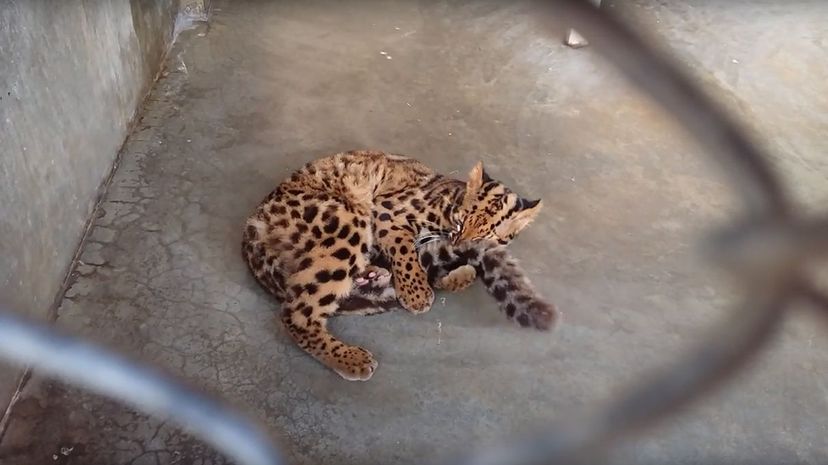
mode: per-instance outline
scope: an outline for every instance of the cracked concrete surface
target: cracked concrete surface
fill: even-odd
[[[232,403],[269,427],[293,464],[422,463],[545,420],[563,418],[574,409],[598,405],[620,388],[693,344],[738,295],[724,278],[697,260],[700,235],[728,219],[739,207],[722,177],[664,114],[629,87],[593,51],[566,49],[536,22],[528,4],[414,2],[216,2],[211,27],[185,33],[170,57],[168,75],[158,83],[126,148],[59,313],[58,324],[67,331],[93,339],[163,368]],[[347,383],[296,349],[275,321],[276,303],[255,285],[238,253],[243,219],[279,180],[310,159],[331,152],[363,146],[414,155],[446,173],[462,173],[481,158],[490,172],[525,194],[542,197],[547,205],[539,220],[512,246],[535,283],[566,314],[560,330],[552,334],[521,330],[507,323],[481,288],[437,299],[432,312],[419,317],[402,313],[336,320],[334,328],[343,338],[371,349],[381,364],[369,383]],[[824,4],[804,2],[780,16],[747,14],[752,2],[734,2],[722,15],[714,2],[640,2],[623,6],[625,15],[652,27],[707,83],[725,86],[718,94],[781,156],[774,162],[796,183],[795,192],[811,206],[828,197],[825,154],[828,107],[825,53]],[[770,349],[732,388],[709,398],[653,435],[623,444],[614,458],[617,463],[825,463],[828,459],[826,385],[828,344],[815,319],[799,316],[787,324]],[[26,388],[0,450],[3,464],[224,464],[226,460],[164,419],[151,418],[36,375]],[[770,47],[777,40],[800,41],[776,68],[751,47]],[[740,78],[734,81],[707,52],[713,30],[721,57],[740,56]],[[783,34],[795,22],[797,34]]]

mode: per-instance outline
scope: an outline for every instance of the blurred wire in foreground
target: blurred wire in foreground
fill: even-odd
[[[604,12],[582,0],[550,0],[549,18],[561,31],[571,27],[583,34],[594,48],[617,67],[630,81],[650,96],[680,122],[724,169],[748,207],[747,219],[709,240],[711,255],[737,275],[746,287],[746,300],[693,351],[670,368],[653,377],[598,411],[520,439],[482,450],[452,462],[467,465],[511,465],[596,463],[617,438],[649,426],[707,392],[751,360],[768,341],[793,300],[798,298],[822,306],[828,305],[828,298],[804,278],[803,264],[816,255],[828,252],[828,221],[814,221],[797,218],[776,175],[767,163],[767,158],[721,110],[673,64],[650,48],[642,39]]]
[[[173,381],[156,370],[130,361],[107,350],[61,334],[45,325],[32,323],[6,312],[0,311],[0,355],[15,362],[31,365],[34,369],[131,405],[143,411],[168,416],[175,422],[187,428],[220,451],[242,464],[251,465],[280,465],[282,461],[266,435],[236,414],[212,400]]]
[[[623,72],[634,83],[672,114],[723,167],[749,208],[744,220],[710,240],[712,255],[735,274],[745,286],[745,301],[694,351],[675,364],[602,409],[525,437],[459,457],[450,463],[468,465],[508,465],[596,463],[617,438],[649,426],[707,392],[747,363],[767,343],[793,299],[805,300],[824,311],[828,310],[828,297],[806,278],[803,264],[815,256],[828,254],[828,219],[812,220],[798,217],[765,156],[724,113],[676,67],[615,19],[583,0],[549,0],[556,7],[549,16],[561,32],[574,27],[588,39],[590,44]],[[209,399],[173,382],[156,372],[88,344],[57,334],[54,330],[0,313],[0,355],[11,359],[147,411],[165,414],[197,433],[202,438],[243,465],[273,465],[281,463],[276,451],[261,432]]]

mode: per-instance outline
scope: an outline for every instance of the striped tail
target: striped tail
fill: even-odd
[[[509,319],[515,321],[523,327],[532,327],[542,330],[551,330],[561,317],[555,306],[545,301],[537,294],[515,259],[511,257],[503,247],[485,248],[479,262],[475,267],[479,277],[484,283],[488,291],[497,301],[501,309]]]

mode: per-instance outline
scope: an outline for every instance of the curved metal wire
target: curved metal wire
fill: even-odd
[[[806,297],[813,303],[826,304],[828,299],[799,277],[799,267],[811,250],[828,251],[825,222],[798,222],[792,215],[792,207],[765,156],[724,113],[679,70],[623,25],[587,2],[580,0],[551,0],[556,7],[553,20],[561,27],[573,27],[586,37],[592,46],[634,83],[676,118],[729,174],[747,202],[751,224],[733,230],[717,243],[719,252],[726,245],[738,245],[737,250],[727,255],[731,265],[736,265],[751,293],[750,298],[691,353],[673,366],[636,387],[601,411],[524,439],[483,450],[453,462],[469,465],[592,463],[618,437],[648,426],[703,394],[743,366],[764,346],[781,322],[786,306],[798,291],[807,290]],[[758,263],[764,267],[749,270]]]
[[[154,369],[128,360],[108,350],[60,333],[44,325],[30,322],[6,312],[0,311],[0,352],[4,357],[85,388],[97,393],[126,403],[146,412],[168,415],[173,421],[191,430],[205,441],[241,464],[258,465],[282,465],[280,456],[263,431],[216,401],[182,385]]]
[[[454,460],[450,463],[465,465],[523,465],[595,463],[616,439],[649,426],[707,392],[758,354],[759,350],[768,340],[783,319],[781,310],[787,298],[775,289],[760,296],[754,296],[749,300],[722,325],[723,330],[716,332],[695,350],[671,368],[648,380],[590,416],[570,418],[564,424],[554,425],[530,437],[484,449],[468,456]]]
[[[789,212],[791,207],[779,180],[767,162],[768,158],[756,144],[752,143],[739,126],[674,64],[658,53],[642,39],[606,12],[582,0],[550,0],[549,4],[553,5],[549,19],[561,28],[573,27],[586,37],[594,48],[623,73],[625,77],[660,104],[686,128],[716,162],[722,164],[748,202],[748,206],[754,214],[784,215]]]
[[[801,276],[801,265],[811,253],[828,251],[828,220],[804,221],[794,217],[791,203],[764,155],[726,114],[674,65],[653,50],[628,28],[583,0],[552,0],[555,10],[554,20],[564,29],[574,26],[602,54],[632,81],[679,120],[733,179],[746,200],[750,221],[717,239],[717,250],[743,279],[751,292],[746,301],[714,333],[684,359],[593,414],[546,429],[534,435],[475,452],[451,462],[471,465],[592,463],[617,438],[651,424],[709,390],[755,356],[777,328],[791,299],[803,298],[824,311],[828,308],[828,297]],[[147,411],[167,414],[240,463],[255,465],[281,464],[278,453],[261,431],[211,400],[165,378],[160,373],[73,338],[59,335],[53,330],[0,312],[0,354]]]

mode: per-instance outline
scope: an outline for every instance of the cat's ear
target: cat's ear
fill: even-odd
[[[463,204],[466,208],[470,207],[474,202],[480,189],[484,183],[484,177],[486,177],[483,167],[482,161],[478,161],[469,172]]]
[[[518,201],[518,209],[521,210],[532,209],[539,205],[541,201],[540,199],[534,200],[528,200],[523,198],[519,198]]]
[[[529,201],[522,198],[518,200],[518,209],[510,216],[502,221],[497,227],[495,232],[499,237],[504,238],[512,237],[517,234],[532,222],[536,218],[542,207],[542,203],[540,199],[532,201]]]
[[[467,187],[467,192],[471,191],[472,192],[476,193],[482,186],[484,184],[486,175],[483,166],[482,161],[478,161],[470,171],[468,176]]]
[[[482,172],[482,180],[484,184],[489,182],[493,181],[493,180],[484,169],[483,170],[481,166]]]

